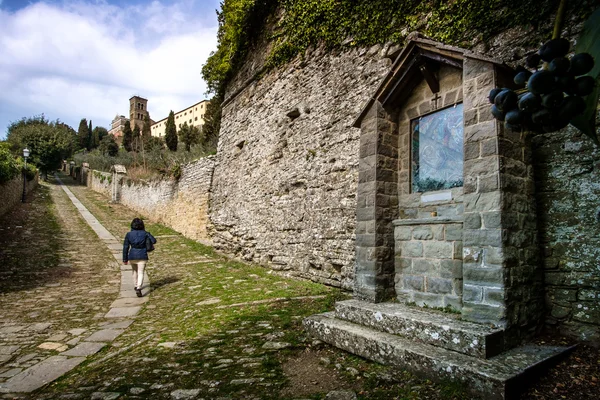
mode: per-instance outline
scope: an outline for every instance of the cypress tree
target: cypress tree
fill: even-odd
[[[177,151],[177,144],[178,140],[177,135],[175,121],[174,112],[171,110],[167,120],[166,128],[165,133],[165,141],[167,146],[170,151]]]
[[[146,141],[151,137],[151,127],[150,120],[148,115],[146,115],[144,119],[144,123],[142,128],[142,132],[143,140]]]
[[[88,128],[87,118],[83,118],[80,122],[77,133],[78,141],[78,145],[80,149],[82,149],[87,148]]]
[[[131,152],[133,148],[132,149],[133,139],[133,135],[129,121],[125,124],[125,125],[123,129],[123,137],[122,144],[124,148],[127,152]]]
[[[86,148],[90,151],[93,147],[93,137],[92,124],[92,120],[90,120],[88,129],[87,138]]]
[[[139,127],[136,123],[135,125],[132,132],[133,142],[133,150],[137,152],[141,151],[141,140],[140,129]]]

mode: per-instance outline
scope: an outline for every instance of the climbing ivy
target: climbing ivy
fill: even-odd
[[[269,33],[274,46],[267,60],[266,68],[271,68],[283,65],[312,46],[322,44],[331,48],[365,46],[387,42],[402,43],[409,32],[418,31],[431,38],[446,43],[470,48],[477,41],[486,40],[503,30],[517,26],[535,26],[541,21],[551,20],[558,7],[559,0],[384,0],[224,0],[219,14],[218,50],[212,53],[202,71],[210,92],[222,95],[226,84],[240,67],[249,50],[261,34],[266,34],[264,27],[271,21],[274,27]],[[569,2],[571,13],[591,12],[590,2],[583,0]]]

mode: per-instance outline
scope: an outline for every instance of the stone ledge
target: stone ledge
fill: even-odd
[[[436,381],[449,380],[461,382],[473,393],[488,399],[506,399],[517,398],[518,394],[531,379],[533,374],[549,364],[557,361],[558,357],[567,353],[573,348],[529,345],[516,348],[490,359],[483,360],[437,347],[419,343],[386,333],[381,332],[345,321],[334,318],[333,313],[324,313],[305,318],[303,324],[310,335],[339,348],[368,359],[387,365],[392,365],[406,369],[416,374]]]
[[[395,226],[400,226],[423,225],[440,224],[459,223],[463,223],[463,217],[431,217],[429,218],[400,219],[394,220],[391,222]]]
[[[396,303],[372,303],[356,300],[335,302],[335,317],[380,331],[401,336],[409,339],[461,353],[478,358],[489,358],[498,354],[504,350],[504,333],[502,329],[460,320],[452,314],[444,314],[431,310],[417,309]]]

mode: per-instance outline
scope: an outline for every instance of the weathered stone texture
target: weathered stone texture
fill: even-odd
[[[112,180],[112,174],[108,172],[102,172],[93,170],[88,172],[87,173],[87,184],[91,189],[104,195],[110,198],[112,197],[112,192],[111,188]]]
[[[210,188],[214,163],[214,157],[210,156],[182,166],[182,174],[179,180],[162,180],[147,182],[133,182],[126,177],[122,178],[119,185],[120,197],[119,201],[153,220],[163,223],[187,237],[208,244],[212,243],[207,231],[210,225],[208,213],[208,207]],[[110,197],[111,186],[105,173],[99,173],[95,171],[90,175],[92,189],[103,193]],[[104,180],[98,176],[105,176]]]
[[[359,179],[358,161],[360,152],[367,156],[374,153],[375,144],[360,145],[360,130],[350,127],[366,101],[389,68],[390,60],[385,57],[385,49],[380,47],[379,51],[366,54],[366,48],[333,54],[317,50],[303,61],[299,59],[279,70],[270,72],[258,81],[253,82],[223,107],[223,116],[211,197],[211,218],[214,225],[213,237],[216,248],[246,260],[259,263],[291,275],[299,276],[335,286],[352,287],[355,255],[355,231],[357,216],[357,187]],[[366,229],[373,216],[388,213],[390,197],[362,199],[365,209],[358,210],[358,222]],[[375,187],[375,177],[366,172],[359,176],[365,187]],[[384,187],[380,194],[394,194]],[[372,240],[365,236],[362,240]]]
[[[600,338],[600,314],[599,310],[600,276],[599,270],[600,250],[600,150],[587,137],[570,127],[560,132],[536,136],[533,140],[533,149],[538,207],[537,221],[540,228],[540,244],[543,260],[547,309],[546,322],[565,333],[585,340],[596,341]]]
[[[23,179],[21,175],[1,185],[0,186],[0,216],[5,213],[21,201],[23,190]],[[26,193],[28,193],[38,186],[38,175],[32,180],[26,182]]]

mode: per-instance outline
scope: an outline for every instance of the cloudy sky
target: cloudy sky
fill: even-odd
[[[166,117],[171,109],[176,111],[206,98],[206,86],[201,77],[200,71],[210,52],[216,49],[217,20],[215,11],[219,6],[219,0],[28,0],[0,0],[0,139],[4,138],[9,124],[22,118],[42,114],[51,120],[59,119],[77,129],[81,117],[91,119],[94,126],[110,127],[110,121],[118,114],[128,115],[129,97],[137,95],[147,98],[151,118],[157,121]]]

